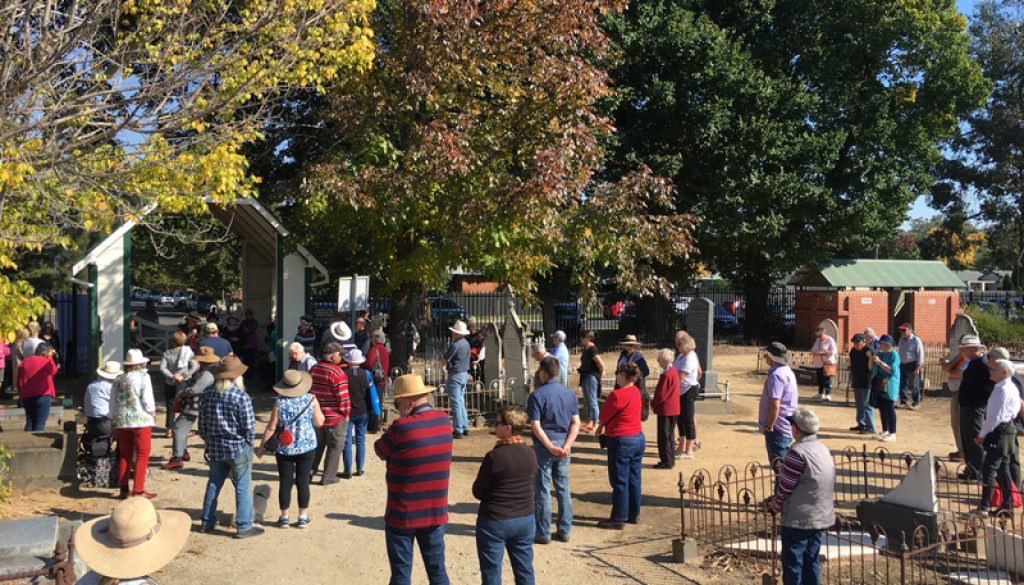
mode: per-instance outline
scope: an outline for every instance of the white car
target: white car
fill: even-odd
[[[159,303],[165,305],[175,305],[176,301],[175,297],[171,295],[165,294],[161,294],[159,298]]]

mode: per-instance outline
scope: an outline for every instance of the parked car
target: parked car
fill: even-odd
[[[718,305],[714,305],[713,320],[716,330],[723,331],[735,331],[739,329],[740,321],[736,316],[732,315],[724,308]],[[688,316],[688,308],[678,313],[682,317]]]
[[[618,319],[622,314],[627,304],[622,300],[614,300],[602,306],[602,314],[605,319]]]
[[[207,296],[199,296],[194,305],[193,309],[203,314],[207,314],[212,306],[217,305],[217,301],[213,297]]]
[[[162,305],[174,306],[176,303],[176,299],[172,294],[166,293],[162,293],[159,297],[157,302]]]
[[[553,304],[554,306],[557,328],[565,331],[571,335],[578,332],[583,328],[584,318],[584,313],[582,308],[578,302],[562,302]]]
[[[431,309],[431,315],[432,323],[437,327],[446,327],[450,326],[457,320],[461,320],[465,321],[467,318],[467,313],[465,309],[457,303],[448,298],[440,296],[428,297]]]

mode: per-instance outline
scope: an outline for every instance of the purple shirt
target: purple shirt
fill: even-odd
[[[767,426],[773,426],[774,430],[787,437],[792,437],[792,432],[790,424],[786,417],[794,413],[798,405],[798,390],[797,383],[794,373],[788,365],[774,364],[770,370],[764,385],[759,405],[759,419],[758,424],[759,430],[763,432]],[[774,421],[766,421],[770,404],[773,399],[780,399],[780,413],[778,419]]]

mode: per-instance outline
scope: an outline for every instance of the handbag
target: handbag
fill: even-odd
[[[832,363],[827,363],[823,365],[823,375],[826,377],[835,377],[837,373],[837,368],[836,364]]]
[[[608,423],[605,423],[605,426],[614,420],[618,416],[627,408],[631,405],[632,398],[630,398],[626,405],[609,418]],[[598,436],[599,445],[602,450],[607,448],[607,443],[608,437],[603,433]]]
[[[889,378],[880,375],[876,375],[871,380],[869,403],[874,408],[879,408],[879,401],[881,396],[887,393],[888,387],[888,382]]]
[[[272,452],[276,452],[279,446],[290,446],[294,440],[294,435],[286,428],[295,422],[308,411],[314,400],[310,400],[304,408],[284,425],[278,425],[272,435],[264,441],[261,447],[264,451]]]

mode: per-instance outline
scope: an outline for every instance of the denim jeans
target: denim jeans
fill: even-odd
[[[581,379],[581,383],[588,421],[597,425],[599,418],[599,408],[598,397],[600,384],[596,375],[592,374],[584,374]]]
[[[623,522],[637,518],[640,512],[642,493],[641,475],[642,471],[642,461],[646,445],[645,437],[642,432],[632,436],[618,437],[609,437],[607,443],[608,471],[609,481],[612,488],[612,501],[611,520]]]
[[[870,388],[854,388],[856,413],[856,423],[861,428],[873,433],[875,432],[874,417],[874,410],[870,403]]]
[[[198,417],[197,416],[183,413],[178,415],[174,422],[173,426],[172,457],[179,459],[183,458],[187,448],[187,443],[191,429]]]
[[[781,530],[782,549],[781,556],[783,571],[783,585],[818,585],[820,581],[820,567],[819,554],[821,542],[824,531],[792,528],[783,526]]]
[[[386,545],[391,571],[390,585],[410,585],[413,560],[413,544],[414,540],[418,543],[430,585],[448,585],[449,581],[445,567],[445,547],[444,540],[446,524],[416,529],[402,529],[385,526]]]
[[[550,538],[551,533],[550,529],[552,520],[551,488],[554,483],[555,496],[558,502],[557,530],[560,534],[568,536],[570,534],[573,518],[571,494],[569,487],[569,466],[571,457],[561,458],[555,457],[538,441],[534,441],[533,446],[538,463],[538,473],[536,477],[534,490],[536,531],[536,538]],[[553,445],[560,447],[564,444],[564,440],[551,440]]]
[[[780,460],[784,459],[788,451],[792,439],[778,431],[765,432],[765,442],[770,464],[774,467],[776,460]]]
[[[899,403],[906,404],[909,398],[915,406],[920,404],[921,400],[920,377],[914,375],[914,370],[918,367],[918,362],[908,362],[899,366],[900,374]]]
[[[356,457],[356,471],[362,472],[364,467],[365,453],[365,439],[368,421],[368,412],[364,414],[350,417],[348,424],[343,451],[343,472],[347,475],[352,473],[352,450],[353,442],[355,443]]]
[[[462,372],[448,375],[445,385],[445,391],[449,396],[453,423],[452,425],[454,433],[462,433],[468,431],[469,422],[465,402],[465,395],[468,378],[468,372]]]
[[[236,506],[236,523],[238,532],[245,532],[252,528],[253,522],[253,504],[251,480],[253,459],[253,450],[248,446],[243,449],[241,454],[233,460],[209,462],[210,469],[208,481],[204,498],[201,520],[203,528],[213,528],[216,523],[216,513],[218,497],[225,481],[229,476],[235,488]]]
[[[883,397],[879,397],[878,404],[879,413],[881,421],[882,430],[892,435],[896,435],[896,426],[897,422],[895,406],[895,402]]]
[[[22,399],[22,403],[26,416],[25,431],[40,431],[44,430],[49,414],[52,401],[52,397],[48,395],[43,395],[34,397]]]
[[[833,377],[824,375],[824,367],[820,368],[815,368],[817,381],[818,393],[826,396],[830,396],[832,389],[832,385]]]
[[[501,585],[502,561],[507,548],[515,580],[515,585],[533,585],[535,581],[533,566],[533,548],[535,536],[535,518],[531,515],[507,519],[496,519],[478,515],[476,526],[476,544],[483,585]]]

